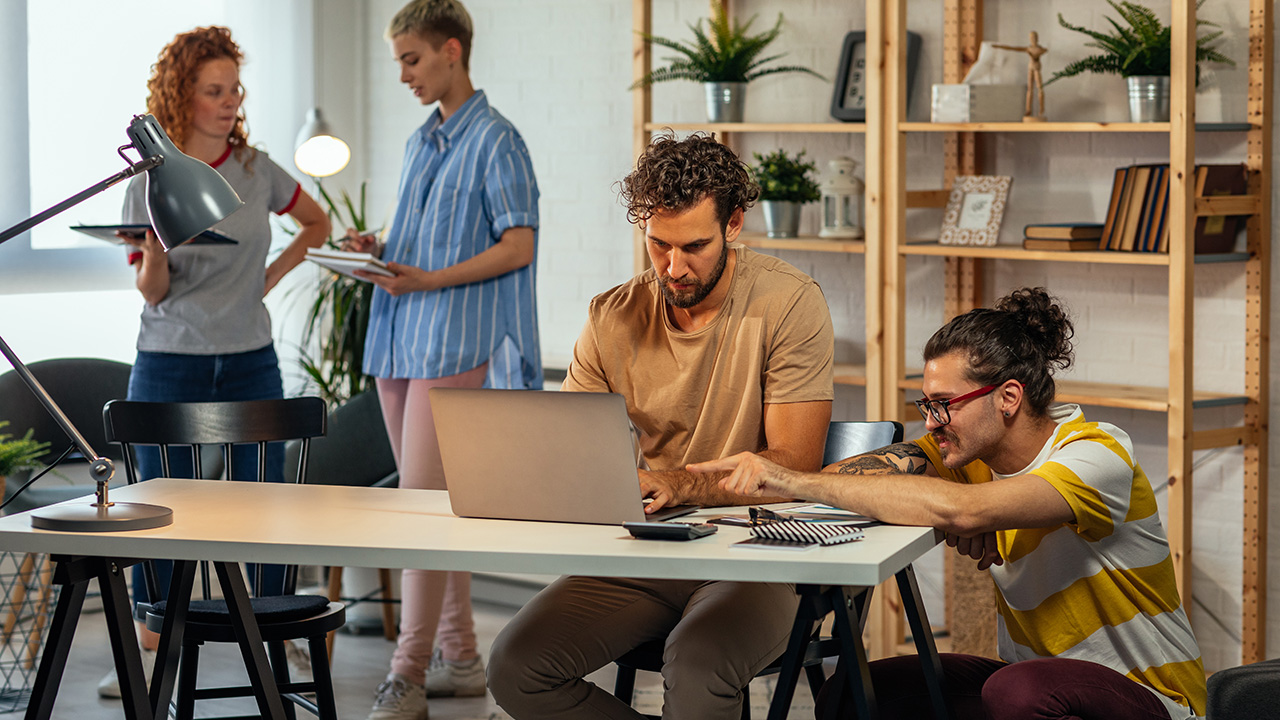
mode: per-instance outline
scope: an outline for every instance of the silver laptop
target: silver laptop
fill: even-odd
[[[693,512],[693,506],[682,506],[645,515],[636,466],[636,454],[623,396],[610,393],[431,388],[429,394],[452,510],[458,516],[467,517],[605,524],[665,519]]]

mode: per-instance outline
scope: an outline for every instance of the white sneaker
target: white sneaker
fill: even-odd
[[[308,648],[299,640],[284,641],[284,648],[291,681],[296,683],[313,682],[312,667]]]
[[[111,699],[118,699],[122,697],[117,670],[113,667],[101,680],[98,685],[97,690],[99,697]],[[149,688],[157,655],[156,651],[143,648],[141,650],[144,675],[146,682]]]
[[[372,711],[366,720],[428,720],[429,716],[424,685],[410,683],[404,676],[393,672],[377,688]]]
[[[480,656],[468,661],[456,662],[443,660],[441,649],[436,647],[425,675],[425,688],[427,697],[475,697],[484,696],[486,691],[486,681],[484,664]]]

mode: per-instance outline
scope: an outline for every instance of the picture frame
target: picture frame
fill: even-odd
[[[957,176],[949,196],[943,218],[939,244],[946,245],[996,246],[1012,180],[1011,176]]]
[[[833,118],[846,122],[866,122],[866,31],[851,31],[845,35],[833,90],[830,113]],[[916,33],[907,31],[907,66],[906,81],[907,107],[909,112],[922,38]]]

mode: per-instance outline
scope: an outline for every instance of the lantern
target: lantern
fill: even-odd
[[[819,236],[825,238],[855,239],[864,237],[862,224],[864,187],[863,182],[852,174],[857,164],[853,159],[846,157],[839,157],[828,161],[828,171],[820,187],[822,214],[822,226]]]

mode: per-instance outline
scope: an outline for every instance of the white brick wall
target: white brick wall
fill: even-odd
[[[630,3],[623,0],[468,0],[478,28],[472,75],[494,104],[519,126],[533,154],[542,190],[539,304],[544,357],[550,365],[566,364],[592,295],[631,276],[631,233],[611,185],[628,171],[631,162]],[[987,270],[987,289],[992,298],[1020,285],[1045,285],[1065,299],[1077,314],[1078,360],[1070,378],[1152,384],[1167,376],[1167,278],[1156,268],[1009,261]],[[1168,152],[1158,135],[1012,135],[987,138],[991,171],[1015,177],[1002,241],[1015,242],[1024,223],[1098,217],[1104,215],[1114,166],[1163,160]],[[1209,670],[1238,663],[1240,588],[1240,451],[1197,454],[1194,599],[1190,607]],[[363,102],[367,135],[356,144],[370,172],[370,207],[390,212],[404,139],[427,115],[400,85],[381,32],[401,0],[374,0],[364,6],[367,48]],[[1243,362],[1243,273],[1237,265],[1196,267],[1196,381],[1202,389],[1239,391]],[[769,26],[783,9],[786,28],[776,47],[788,57],[833,78],[843,33],[865,27],[862,4],[820,0],[736,0],[742,17],[758,12],[757,29]],[[863,258],[790,252],[780,254],[818,279],[831,305],[840,361],[861,361],[864,351]],[[1044,59],[1045,77],[1083,53],[1082,37],[1057,26],[1055,6],[1007,1],[987,3],[986,38],[1020,45],[1034,28],[1050,51]],[[803,76],[785,75],[761,79],[748,92],[747,113],[751,120],[826,121],[831,84]],[[1120,80],[1094,77],[1061,81],[1047,89],[1050,119],[1124,120],[1127,108]],[[907,261],[907,346],[911,359],[942,320],[941,261],[913,257]],[[1115,423],[1132,433],[1140,460],[1164,498],[1165,417],[1161,414],[1089,408],[1089,415]],[[940,78],[940,3],[912,2],[908,25],[925,38],[910,117],[927,120],[928,86]],[[743,156],[780,147],[806,151],[821,164],[837,153],[864,160],[862,136],[800,135],[739,135]],[[1244,116],[1244,72],[1218,69],[1199,94],[1201,118],[1240,121]],[[701,87],[671,83],[654,89],[654,118],[676,122],[704,119]],[[908,136],[910,189],[937,188],[943,145],[938,136]],[[654,0],[654,32],[674,38],[687,38],[686,24],[707,13],[706,1]],[[1245,3],[1224,1],[1207,5],[1203,13],[1226,27],[1228,55],[1244,60]],[[1200,155],[1210,160],[1236,161],[1244,150],[1238,135],[1200,135]],[[1060,8],[1071,22],[1097,27],[1111,10],[1098,1]],[[838,388],[836,417],[862,418],[865,394],[861,388]],[[939,211],[912,211],[907,219],[910,237],[936,237]],[[1280,552],[1273,552],[1271,617],[1280,617]],[[1198,425],[1234,421],[1239,411],[1199,412]],[[816,208],[806,208],[803,231],[817,229]],[[1270,633],[1271,656],[1280,655],[1280,629]],[[761,229],[759,213],[752,213],[747,227]]]

